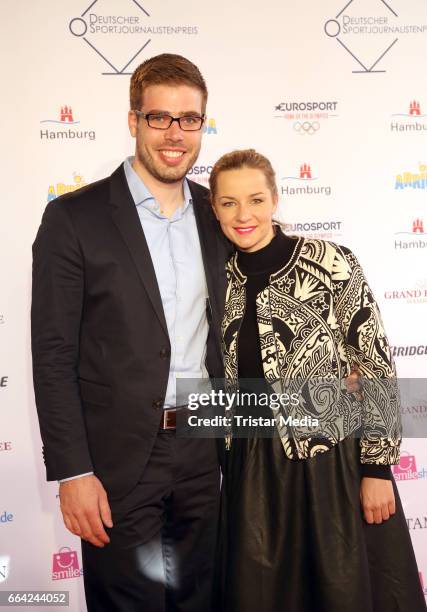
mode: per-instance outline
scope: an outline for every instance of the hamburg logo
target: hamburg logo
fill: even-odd
[[[281,186],[281,191],[282,195],[292,196],[299,195],[320,195],[331,196],[331,186],[321,185],[315,182],[319,179],[315,175],[311,165],[305,162],[299,166],[298,172],[295,175],[285,176],[281,179],[285,184]]]
[[[415,238],[422,236],[427,236],[427,233],[424,232],[424,224],[422,219],[418,218],[413,220],[412,224],[407,231],[403,231],[395,232],[395,236],[409,236],[413,239],[407,240],[404,238],[399,240],[395,239],[394,243],[395,249],[423,248],[427,248],[427,240],[422,239],[416,240]]]
[[[427,115],[422,113],[421,103],[417,100],[411,100],[408,106],[408,111],[405,113],[396,113],[392,114],[393,119],[390,125],[390,130],[393,132],[420,132],[427,131],[427,121],[422,122],[421,120],[427,118]]]
[[[159,25],[153,24],[150,13],[144,7],[140,0],[92,0],[87,8],[78,16],[71,18],[68,25],[70,33],[77,38],[82,40],[88,48],[98,56],[108,71],[101,73],[105,75],[129,75],[133,72],[128,70],[131,64],[137,59],[150,43],[163,35],[169,40],[176,36],[184,37],[198,34],[198,27],[189,25],[163,24]],[[167,3],[159,3],[160,8],[165,4],[164,13],[168,15]],[[169,45],[163,41],[163,47]],[[150,55],[155,55],[154,49]]]
[[[83,570],[79,566],[77,552],[72,550],[68,547],[61,547],[58,552],[53,554],[52,567],[52,580],[60,580],[80,577],[83,573]]]
[[[96,135],[94,130],[77,130],[70,127],[81,123],[78,121],[74,120],[74,117],[72,107],[68,105],[61,106],[56,119],[45,119],[40,121],[40,124],[49,124],[50,129],[40,129],[40,140],[69,140],[82,139],[95,140]]]
[[[49,203],[57,197],[66,193],[74,191],[86,185],[86,184],[83,178],[80,174],[74,173],[73,176],[74,180],[74,184],[70,184],[58,183],[55,185],[50,185],[48,189],[47,202]]]
[[[363,1],[359,0],[347,0],[344,7],[332,18],[326,21],[324,25],[324,31],[327,36],[336,40],[340,49],[346,52],[355,68],[352,72],[366,74],[387,72],[379,67],[384,64],[384,59],[396,44],[400,35],[424,34],[427,30],[427,25],[403,23],[396,11],[392,8],[390,0]]]

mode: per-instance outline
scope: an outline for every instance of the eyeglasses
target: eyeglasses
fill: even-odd
[[[153,113],[149,113],[147,114],[138,110],[132,110],[137,116],[143,118],[147,121],[149,127],[161,130],[166,130],[170,128],[173,122],[178,122],[180,128],[184,131],[196,131],[200,130],[205,119],[205,115],[200,116],[198,115],[189,115],[178,117],[173,117],[167,114]]]

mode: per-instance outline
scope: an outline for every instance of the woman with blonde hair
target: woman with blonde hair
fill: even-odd
[[[226,612],[424,612],[426,608],[411,542],[390,466],[399,462],[400,428],[400,407],[394,365],[378,308],[356,257],[348,248],[325,241],[286,236],[273,220],[278,201],[274,171],[265,157],[251,149],[229,153],[216,162],[210,177],[212,207],[224,233],[237,249],[227,264],[227,289],[222,331],[223,354],[227,387],[244,390],[247,379],[255,380],[258,397],[265,391],[289,398],[296,390],[298,401],[263,409],[262,418],[273,423],[275,435],[266,436],[259,418],[251,435],[242,436],[236,422],[226,436],[226,463],[223,487],[223,519],[221,543],[222,609]],[[340,385],[354,365],[358,367],[364,382],[362,403]]]

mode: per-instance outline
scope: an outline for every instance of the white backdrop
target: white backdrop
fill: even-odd
[[[281,216],[291,231],[330,239],[349,246],[357,253],[380,305],[401,378],[421,379],[427,375],[427,273],[425,263],[427,250],[427,159],[426,155],[427,97],[425,62],[427,46],[427,5],[424,0],[308,0],[304,3],[240,0],[209,3],[186,0],[176,3],[147,0],[71,0],[67,2],[17,0],[3,5],[0,42],[3,61],[1,130],[2,142],[0,354],[0,589],[69,589],[72,610],[85,610],[79,542],[62,526],[55,482],[46,484],[32,388],[29,333],[31,246],[45,206],[53,196],[108,175],[134,148],[127,129],[129,75],[144,58],[166,51],[183,54],[199,66],[209,85],[208,122],[202,153],[190,177],[206,184],[210,167],[221,154],[234,148],[256,147],[273,161],[281,194]],[[403,413],[415,437],[404,440],[402,465],[395,469],[421,574],[427,579],[427,449],[422,436],[427,424],[427,398],[422,389],[404,401]],[[53,573],[54,555],[64,546],[78,553],[66,577]],[[58,560],[66,565],[70,562],[65,553]]]

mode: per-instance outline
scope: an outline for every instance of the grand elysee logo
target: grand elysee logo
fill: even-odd
[[[409,101],[407,112],[395,113],[392,114],[392,120],[390,124],[390,131],[394,133],[410,132],[421,133],[427,131],[427,115],[422,112],[422,107],[419,100],[414,100]]]
[[[97,54],[108,71],[101,73],[105,75],[130,75],[133,71],[129,67],[138,57],[141,62],[140,54],[152,41],[161,39],[161,48],[169,46],[172,38],[193,36],[198,34],[198,26],[194,25],[158,24],[153,23],[152,17],[140,0],[92,0],[87,8],[78,16],[74,16],[69,22],[69,29],[71,34],[84,42],[91,51]],[[168,3],[158,3],[158,10],[163,9],[166,16],[168,12]],[[158,51],[153,50],[151,55],[155,55]]]
[[[392,0],[346,0],[345,5],[334,17],[327,20],[324,25],[324,31],[327,36],[336,40],[339,47],[351,57],[351,62],[355,68],[351,72],[365,74],[387,72],[379,67],[385,64],[384,59],[399,40],[399,35],[409,35],[424,34],[427,30],[427,25],[405,23],[392,6]]]
[[[78,139],[95,140],[96,134],[94,130],[87,130],[77,129],[73,127],[80,124],[80,120],[75,120],[73,109],[71,105],[63,105],[58,109],[58,113],[55,118],[43,119],[40,122],[44,129],[40,129],[40,140],[74,140]]]
[[[77,173],[73,174],[74,183],[67,184],[60,182],[53,184],[49,185],[48,189],[47,200],[48,203],[55,199],[55,198],[59,196],[76,190],[86,185],[86,183],[81,175]]]
[[[338,105],[337,101],[321,101],[286,101],[276,104],[274,108],[274,117],[290,121],[295,132],[301,136],[313,136],[319,131],[326,120],[333,119],[338,117],[337,111]]]

